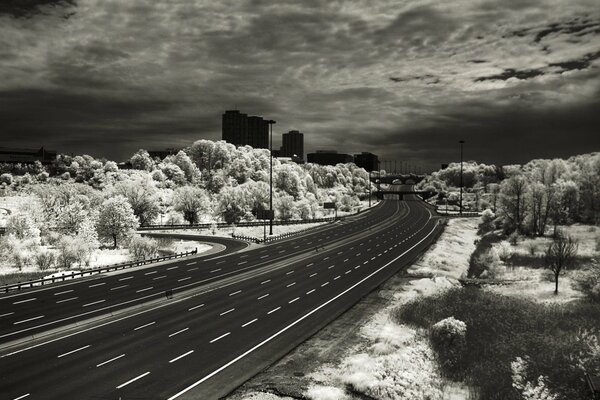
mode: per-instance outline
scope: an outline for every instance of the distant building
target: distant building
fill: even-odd
[[[10,148],[0,147],[0,163],[15,163],[32,164],[39,160],[43,164],[51,164],[56,158],[58,152],[47,150],[42,147],[39,149]]]
[[[254,148],[262,148],[266,149],[269,148],[269,127],[268,122],[261,117],[257,116],[249,116],[247,119],[248,128],[247,129],[247,139],[246,144]]]
[[[370,172],[378,169],[378,156],[369,152],[363,152],[360,154],[354,154],[354,162],[358,167],[362,167],[368,172]]]
[[[282,135],[282,155],[286,157],[295,157],[302,160],[304,159],[304,134],[296,130],[292,130]]]
[[[160,150],[148,150],[148,153],[151,158],[158,158],[162,160],[168,156],[177,154],[182,149],[176,148],[166,148],[168,149]]]
[[[349,163],[353,162],[353,156],[348,154],[338,153],[332,150],[318,150],[314,153],[307,154],[307,163],[313,163],[323,165],[336,165],[340,163]]]
[[[222,116],[222,139],[227,142],[238,146],[242,146],[248,144],[248,118],[247,114],[240,113],[240,110],[227,110]]]

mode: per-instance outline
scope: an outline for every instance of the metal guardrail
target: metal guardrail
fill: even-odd
[[[173,229],[208,229],[212,227],[213,223],[200,223],[196,224],[161,224],[140,226],[137,230]],[[348,216],[360,214],[361,210],[345,216],[335,217],[330,217],[296,220],[273,220],[273,225],[290,225],[314,223],[327,222],[343,219]],[[229,224],[224,222],[215,223],[217,228],[238,227],[248,227],[263,226],[265,221],[245,221],[233,224]]]
[[[265,239],[243,235],[236,235],[232,233],[232,238],[253,242],[258,244],[263,243],[268,243],[279,240],[285,239],[305,232],[313,229],[313,227],[308,228],[296,231],[278,235],[274,236],[269,236]],[[337,220],[344,218],[342,217],[338,217]]]
[[[23,288],[31,288],[35,286],[60,282],[77,277],[90,276],[96,274],[125,269],[137,266],[145,265],[172,259],[185,257],[190,255],[197,254],[197,249],[188,252],[178,253],[171,255],[154,258],[110,265],[102,267],[79,272],[74,272],[65,275],[49,278],[45,278],[31,281],[19,282],[12,284],[0,286],[0,291],[3,291],[7,293],[12,290],[20,290]]]

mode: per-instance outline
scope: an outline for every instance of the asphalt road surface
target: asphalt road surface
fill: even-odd
[[[126,280],[130,273],[111,276],[45,291],[34,291],[23,297],[11,298],[10,306],[28,305],[14,309],[18,315],[2,326],[3,332],[15,332],[17,319],[40,313],[42,323],[47,314],[55,318],[81,311],[86,302],[113,302],[113,297],[123,296],[116,287],[127,284],[129,294],[151,286],[146,292],[165,289],[158,282],[168,278],[172,285],[185,286],[192,280],[205,289],[158,302],[148,309],[83,329],[71,331],[0,353],[0,399],[209,399],[221,397],[283,355],[343,312],[411,261],[433,241],[440,229],[436,220],[421,202],[386,200],[376,209],[357,218],[309,235],[244,252],[210,260],[184,261],[142,270]],[[77,298],[60,304],[79,304],[72,308],[56,307],[56,302],[71,297]],[[315,252],[314,245],[327,243]],[[22,304],[14,302],[35,298]],[[90,288],[95,282],[105,284]],[[159,280],[152,279],[161,275],[167,276]],[[129,297],[121,297],[117,304]],[[2,303],[3,314],[7,303]]]

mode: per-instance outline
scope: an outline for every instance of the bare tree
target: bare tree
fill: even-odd
[[[575,239],[559,230],[554,237],[552,242],[549,246],[545,253],[545,266],[553,272],[555,280],[555,294],[558,294],[558,283],[561,272],[572,264],[576,257],[578,249],[578,245]]]

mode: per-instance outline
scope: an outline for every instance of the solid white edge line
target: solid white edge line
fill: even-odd
[[[118,389],[120,389],[125,386],[150,374],[150,371],[147,372],[136,377],[116,387]]]
[[[102,303],[106,301],[104,298],[103,300],[101,300],[89,303],[82,305],[82,307],[87,307],[93,305]]]
[[[15,400],[20,400],[25,398],[31,395],[29,394],[31,393],[26,393],[28,394],[25,394],[14,399]]]
[[[271,341],[302,321],[361,284],[393,263],[423,242],[436,230],[437,223],[430,232],[422,239],[410,248],[383,266],[376,270],[345,290],[320,305],[293,322],[240,355],[225,364],[169,398],[166,400],[173,400],[181,396],[212,377],[266,344]],[[428,209],[429,217],[425,225],[425,227],[431,218],[431,214]]]
[[[194,350],[191,350],[187,352],[169,361],[169,363],[172,363],[179,360],[180,359],[185,357],[190,354],[194,352]]]
[[[92,345],[88,345],[81,347],[77,349],[70,351],[66,353],[60,354],[62,355],[57,356],[57,358],[61,358],[74,353],[85,349],[90,347]]]
[[[124,353],[120,355],[108,360],[96,365],[96,367],[99,367],[109,363],[125,356],[125,353]]]

